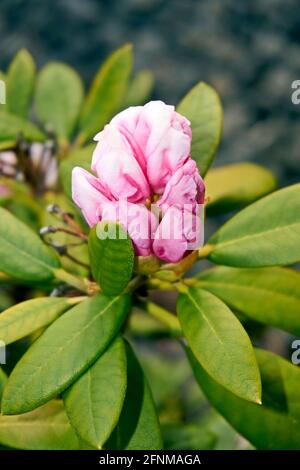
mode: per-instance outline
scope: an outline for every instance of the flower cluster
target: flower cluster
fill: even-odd
[[[133,242],[137,255],[146,256],[153,254],[166,262],[177,262],[182,258],[187,250],[198,248],[203,242],[203,219],[202,212],[205,194],[205,186],[194,161],[190,156],[191,141],[192,135],[189,121],[173,109],[175,108],[160,101],[152,101],[143,106],[131,107],[116,115],[95,138],[97,145],[93,154],[91,169],[94,175],[79,167],[74,167],[72,175],[72,194],[74,202],[80,207],[87,222],[91,227],[102,220],[119,221],[128,232]]]

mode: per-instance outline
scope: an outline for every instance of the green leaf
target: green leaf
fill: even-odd
[[[131,106],[136,106],[145,104],[151,94],[153,88],[154,82],[154,78],[153,73],[149,70],[141,70],[133,79],[130,84],[128,88],[127,94],[123,104],[123,109]]]
[[[129,298],[126,296],[109,298],[102,295],[88,299],[68,311],[50,326],[38,339],[25,354],[18,363],[10,376],[4,391],[2,403],[2,413],[7,414],[17,414],[29,411],[45,403],[59,394],[75,381],[104,351],[120,328],[129,308]]]
[[[25,301],[11,307],[4,311],[0,316],[0,339],[6,343],[7,345],[34,332],[39,329],[51,323],[72,305],[72,300],[67,298],[45,297],[47,298],[38,298]]]
[[[205,428],[201,425],[191,424],[172,423],[163,425],[162,428],[164,444],[164,448],[167,450],[210,450],[214,448],[217,440],[217,436]]]
[[[132,53],[132,46],[129,44],[126,45],[117,50],[106,60],[97,73],[91,86],[84,104],[80,120],[80,133],[78,141],[82,143],[89,139],[102,129],[109,120],[120,108],[122,104],[128,85],[129,78],[131,73],[133,60]]]
[[[209,171],[205,179],[206,187],[206,193],[209,199],[207,210],[208,215],[213,215],[238,209],[248,205],[276,189],[277,183],[275,177],[271,172],[262,166],[246,162],[213,168]]]
[[[258,267],[293,264],[300,261],[300,184],[296,184],[275,192],[256,202],[239,213],[222,226],[208,242],[208,248],[212,248],[208,258],[215,263],[239,267]]]
[[[217,267],[205,271],[198,276],[199,280],[199,286],[204,289],[210,291],[221,299],[233,309],[241,312],[253,320],[265,324],[280,328],[300,337],[300,274],[287,268],[260,268],[244,269],[224,267]]]
[[[75,70],[65,64],[57,62],[53,62],[48,64],[43,68],[38,77],[35,98],[35,107],[38,118],[47,126],[51,127],[61,139],[67,139],[71,137],[77,122],[83,98],[83,87],[81,79]]]
[[[29,281],[48,281],[54,278],[55,274],[55,269],[60,267],[60,263],[55,253],[50,250],[47,246],[43,244],[39,237],[25,225],[3,208],[0,208],[0,271],[10,275],[14,278]]]
[[[268,351],[257,350],[256,353],[260,368],[262,379],[262,405],[253,404],[234,395],[212,379],[198,363],[189,350],[188,355],[197,380],[203,391],[212,405],[219,411],[235,429],[259,449],[268,450],[281,450],[300,449],[300,416],[299,401],[300,373],[299,369],[285,360]]]
[[[0,443],[4,445],[19,449],[30,450],[75,450],[80,448],[80,443],[75,433],[70,425],[61,401],[55,400],[35,410],[25,414],[13,416],[0,416]]]
[[[125,289],[132,276],[134,261],[134,252],[131,240],[128,235],[118,223],[103,221],[91,230],[88,243],[90,258],[92,273],[94,278],[101,287],[102,291],[107,295],[117,295]],[[103,237],[108,235],[108,238],[99,239],[98,235],[103,233]]]
[[[139,363],[130,345],[126,343],[127,363],[127,388],[126,395],[122,411],[117,427],[106,444],[105,448],[112,450],[157,450],[162,448],[162,438],[157,415],[151,392],[149,386]]]
[[[218,95],[215,90],[204,82],[200,82],[190,90],[190,91],[181,101],[177,107],[177,111],[190,120],[192,129],[192,143],[191,154],[193,158],[197,163],[201,175],[204,176],[212,162],[217,150],[221,137],[223,117],[222,106]]]
[[[26,118],[28,114],[33,91],[36,69],[34,61],[28,50],[22,49],[17,54],[10,65],[7,74],[7,78],[6,85],[7,83],[6,94],[7,110],[11,113],[19,116],[22,118]]]
[[[124,342],[119,336],[109,347],[104,353],[64,394],[64,401],[68,416],[72,425],[80,437],[89,444],[94,447],[100,449],[109,437],[117,423],[121,412],[125,396],[126,388],[126,355]]]
[[[72,171],[74,167],[79,166],[91,172],[91,165],[92,155],[95,148],[95,144],[91,144],[87,146],[73,151],[64,158],[60,164],[59,168],[59,172],[60,180],[66,195],[70,198],[72,198],[71,179]]]
[[[43,133],[35,126],[31,123],[20,117],[7,112],[1,114],[0,125],[0,146],[2,142],[6,147],[8,142],[15,143],[21,134],[26,140],[33,141],[44,141],[45,137]]]
[[[233,393],[247,400],[260,403],[261,395],[261,385],[258,367],[249,337],[236,317],[222,301],[210,293],[197,288],[191,288],[185,293],[180,294],[177,307],[178,315],[184,334],[193,352],[200,363],[213,378]]]

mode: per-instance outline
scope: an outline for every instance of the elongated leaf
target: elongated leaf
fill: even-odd
[[[4,445],[19,449],[30,450],[75,450],[80,448],[80,444],[78,439],[69,422],[61,401],[55,400],[35,410],[25,414],[13,416],[0,416],[0,443]]]
[[[141,70],[132,80],[129,86],[123,106],[125,108],[132,106],[136,106],[145,104],[149,97],[151,93],[154,83],[154,78],[153,73],[149,70]]]
[[[212,379],[195,359],[191,352],[188,353],[197,381],[211,403],[228,421],[231,425],[257,448],[267,450],[287,450],[300,448],[300,418],[299,401],[300,373],[299,369],[285,360],[267,351],[256,351],[261,373],[263,391],[262,396],[263,404],[259,405],[251,403],[234,395]]]
[[[183,332],[193,352],[200,363],[213,378],[229,390],[241,397],[254,402],[260,402],[261,396],[261,385],[259,371],[249,337],[238,320],[225,304],[213,295],[198,288],[191,288],[185,293],[179,295],[177,310]]]
[[[119,329],[128,311],[129,303],[129,298],[125,296],[112,298],[108,298],[104,296],[98,296],[85,301],[70,310],[50,326],[38,339],[25,354],[15,368],[10,376],[4,391],[2,402],[2,410],[4,414],[19,414],[33,409],[45,403],[63,391],[81,375],[104,351]]]
[[[11,307],[4,311],[0,316],[0,340],[4,341],[5,344],[9,344],[32,333],[40,328],[49,324],[72,305],[72,300],[67,298],[61,298],[49,297],[47,298],[38,298],[22,302]]]
[[[91,162],[93,151],[95,147],[94,143],[83,148],[77,149],[73,151],[67,156],[62,161],[59,168],[59,172],[60,180],[66,195],[71,199],[71,179],[72,171],[75,166],[79,166],[91,172]]]
[[[114,52],[104,63],[97,73],[92,84],[83,107],[80,122],[80,131],[79,141],[83,142],[89,139],[102,129],[102,128],[121,106],[126,92],[133,62],[132,51],[132,46],[127,44]]]
[[[128,235],[119,224],[103,221],[96,227],[91,230],[88,243],[92,271],[94,278],[99,284],[103,292],[107,295],[116,295],[124,290],[132,276],[134,261],[134,252],[131,240]],[[108,235],[108,238],[101,239],[97,236],[100,232]],[[115,237],[110,239],[110,234]]]
[[[92,446],[101,449],[103,445],[109,437],[117,423],[121,412],[125,396],[126,388],[126,355],[124,343],[119,336],[109,347],[106,351],[64,394],[64,400],[68,416],[72,425],[83,440]]]
[[[265,197],[243,210],[230,220],[209,240],[212,250],[208,258],[215,263],[239,267],[259,267],[290,264],[300,261],[300,183],[275,192]]]
[[[217,267],[212,269],[205,271],[198,276],[200,281],[199,285],[203,288],[213,293],[234,309],[241,312],[253,320],[288,331],[300,337],[300,274],[287,268],[260,268],[244,269],[224,267]]]
[[[16,55],[9,67],[7,75],[7,109],[10,113],[15,114],[23,118],[27,117],[34,86],[35,74],[36,70],[34,61],[28,50],[22,49]]]
[[[35,126],[33,124],[18,116],[6,112],[1,114],[0,125],[0,145],[2,141],[6,147],[8,142],[15,143],[19,136],[22,135],[26,140],[33,141],[41,141],[45,140],[44,134]]]
[[[203,82],[200,82],[190,90],[190,91],[181,101],[178,105],[177,111],[189,119],[191,123],[192,131],[192,144],[191,153],[193,158],[197,163],[201,175],[204,176],[212,162],[220,141],[222,129],[223,114],[222,113],[222,106],[218,95],[214,89]]]
[[[207,213],[212,215],[226,212],[238,209],[248,205],[276,189],[276,180],[272,173],[262,166],[246,162],[213,168],[209,171],[205,179],[206,187],[206,192],[209,199],[207,207]]]
[[[35,106],[37,115],[42,122],[47,126],[51,127],[57,133],[60,138],[66,139],[72,136],[79,114],[83,98],[83,87],[81,79],[75,70],[65,64],[57,62],[53,62],[48,64],[43,68],[38,77],[35,99]]]
[[[127,390],[122,412],[117,427],[106,444],[105,448],[112,450],[156,450],[162,448],[162,438],[157,415],[151,392],[146,379],[139,363],[131,347],[128,343],[126,346],[127,358]]]
[[[38,236],[25,225],[3,208],[0,208],[0,271],[10,275],[14,278],[30,281],[44,281],[51,280],[55,274],[55,268],[59,267],[60,263],[55,253],[42,243]]]

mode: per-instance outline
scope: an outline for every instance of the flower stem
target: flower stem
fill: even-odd
[[[155,278],[151,277],[147,282],[147,284],[146,284],[149,289],[166,290],[176,290],[174,283],[167,281],[161,280],[157,278]]]
[[[198,259],[203,259],[207,258],[214,249],[214,245],[210,245],[208,244],[199,249],[198,254]]]
[[[59,280],[78,289],[80,291],[89,294],[89,282],[87,279],[78,277],[64,270],[64,269],[59,268],[55,270],[55,278]]]
[[[139,299],[141,307],[148,313],[153,317],[158,320],[166,326],[167,326],[173,336],[181,336],[181,328],[177,317],[170,312],[164,308],[154,303],[149,301],[145,301],[144,299]]]

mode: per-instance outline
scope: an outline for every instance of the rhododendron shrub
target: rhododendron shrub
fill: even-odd
[[[0,445],[17,449],[194,449],[235,448],[238,434],[244,436],[246,445],[259,449],[299,449],[300,437],[298,395],[300,372],[292,362],[264,349],[264,338],[271,326],[297,337],[300,333],[300,274],[292,267],[300,261],[300,184],[278,189],[275,177],[264,167],[248,162],[211,167],[222,135],[222,106],[216,90],[200,81],[175,105],[159,100],[151,102],[152,74],[145,70],[132,77],[132,47],[126,44],[108,58],[85,93],[81,79],[73,68],[58,62],[49,63],[37,72],[33,58],[27,51],[20,51],[2,76],[7,89],[6,104],[0,107],[0,349],[0,390],[1,396]]]

